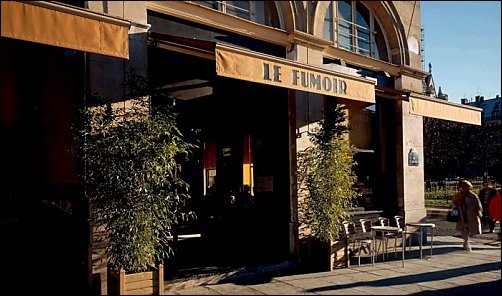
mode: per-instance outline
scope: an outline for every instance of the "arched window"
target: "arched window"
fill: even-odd
[[[276,28],[280,28],[280,24],[278,12],[274,1],[191,1],[191,2],[202,5],[232,15],[264,25]]]
[[[366,56],[385,61],[389,61],[385,37],[377,19],[365,5],[357,1],[330,1],[329,5],[324,18],[323,37],[324,39],[332,41],[334,46]]]

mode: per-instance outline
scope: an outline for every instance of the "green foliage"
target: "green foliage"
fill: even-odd
[[[424,117],[424,154],[425,164],[424,168],[425,178],[429,180],[441,180],[445,178],[466,177],[471,179],[477,177],[482,177],[486,174],[500,181],[501,163],[500,157],[501,139],[500,135],[501,129],[501,124],[496,124],[484,123],[480,126],[431,118]]]
[[[300,204],[303,222],[311,229],[313,236],[322,240],[338,240],[341,229],[341,222],[349,217],[345,210],[351,207],[354,201],[359,194],[355,186],[357,178],[352,168],[357,164],[354,159],[355,149],[343,136],[349,129],[343,124],[345,117],[342,109],[338,106],[330,111],[330,115],[320,122],[320,128],[314,130],[310,137],[313,145],[298,153],[298,182],[299,190],[306,192],[305,198]]]
[[[105,227],[106,251],[109,264],[116,269],[122,268],[131,273],[144,271],[173,254],[168,242],[173,226],[193,216],[192,212],[185,212],[180,206],[188,197],[188,184],[180,178],[181,165],[184,160],[188,160],[194,145],[186,142],[177,126],[176,115],[169,106],[160,112],[152,112],[150,105],[150,96],[130,98],[123,106],[129,106],[124,110],[113,110],[110,104],[104,104],[93,107],[86,106],[83,114],[86,124],[80,135],[79,141],[85,168],[82,176],[86,187],[86,192],[91,202],[93,218]],[[139,88],[143,80],[137,78]]]

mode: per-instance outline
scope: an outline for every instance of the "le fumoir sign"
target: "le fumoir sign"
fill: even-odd
[[[375,95],[374,82],[363,78],[352,77],[331,71],[306,65],[288,60],[249,51],[230,47],[216,46],[216,70],[218,75],[238,79],[315,93],[371,103],[375,103]]]

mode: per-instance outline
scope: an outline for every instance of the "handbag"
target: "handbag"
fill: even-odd
[[[447,214],[446,221],[453,222],[457,222],[459,218],[459,213],[458,209],[456,205],[453,205],[451,209],[449,210]]]

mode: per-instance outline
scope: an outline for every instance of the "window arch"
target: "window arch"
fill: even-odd
[[[388,52],[384,33],[375,15],[362,3],[358,1],[330,1],[324,17],[323,32],[323,38],[332,42],[335,47],[354,52],[358,54],[389,62]]]
[[[191,2],[217,10],[241,18],[271,27],[280,29],[281,25],[278,10],[274,1],[191,1]]]

